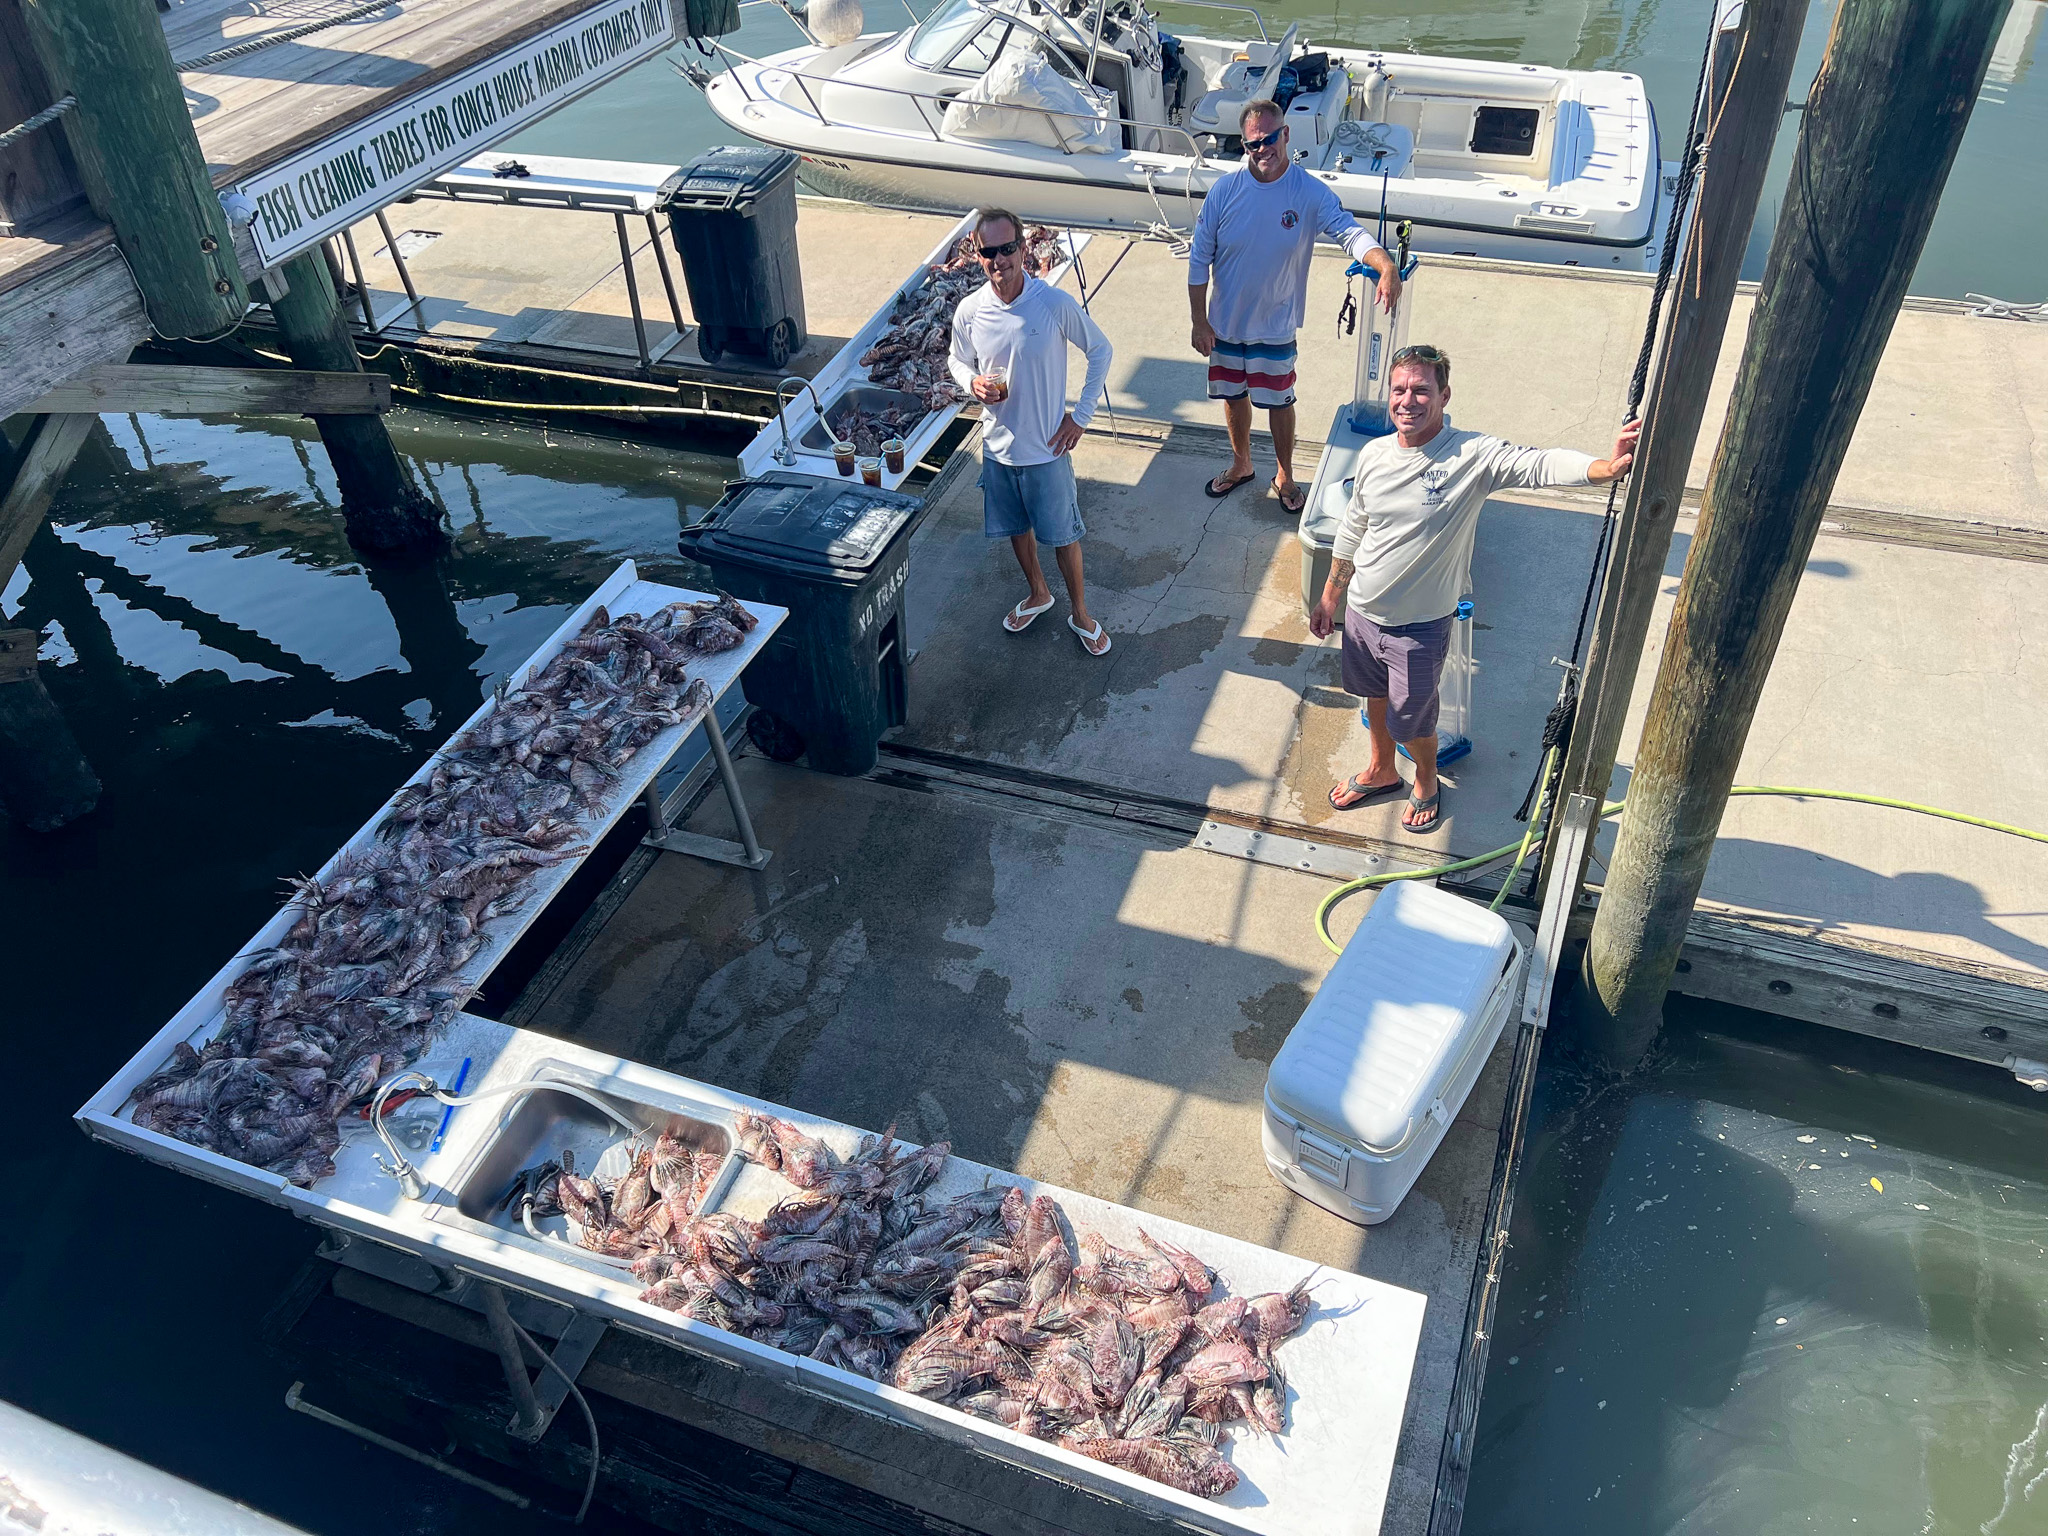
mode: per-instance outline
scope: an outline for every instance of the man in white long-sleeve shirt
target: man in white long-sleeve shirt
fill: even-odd
[[[1275,102],[1254,99],[1240,114],[1245,165],[1212,185],[1204,200],[1192,241],[1189,269],[1193,348],[1209,359],[1208,394],[1224,401],[1233,462],[1207,483],[1206,494],[1218,499],[1253,478],[1250,437],[1253,407],[1266,410],[1278,465],[1272,488],[1288,512],[1299,513],[1308,494],[1294,477],[1296,335],[1304,320],[1309,262],[1318,235],[1336,243],[1377,274],[1377,299],[1391,312],[1402,285],[1393,257],[1352,217],[1329,186],[1290,160],[1284,113]]]
[[[1004,209],[983,209],[977,218],[976,237],[989,284],[959,301],[952,323],[949,370],[956,383],[984,406],[982,489],[987,537],[1008,538],[1028,584],[1028,593],[1001,621],[1006,632],[1019,633],[1054,602],[1038,553],[1040,542],[1052,547],[1070,597],[1069,626],[1091,656],[1104,656],[1111,648],[1110,636],[1086,608],[1080,540],[1086,532],[1079,513],[1071,451],[1081,439],[1105,386],[1113,349],[1105,336],[1073,297],[1026,272],[1021,221]],[[1084,351],[1088,367],[1078,401],[1070,410],[1066,405],[1067,343]]]
[[[1607,460],[1567,449],[1529,449],[1446,424],[1443,413],[1450,397],[1448,356],[1432,346],[1411,346],[1396,353],[1390,367],[1390,411],[1395,433],[1372,441],[1359,454],[1351,501],[1334,540],[1332,570],[1309,621],[1317,637],[1330,635],[1343,612],[1342,668],[1344,688],[1365,700],[1371,739],[1368,768],[1330,791],[1332,808],[1344,811],[1405,789],[1396,764],[1396,741],[1406,748],[1417,772],[1402,824],[1416,834],[1434,831],[1441,817],[1441,789],[1436,770],[1438,693],[1452,619],[1471,558],[1479,513],[1496,489],[1608,483],[1628,471],[1640,423],[1626,424]]]

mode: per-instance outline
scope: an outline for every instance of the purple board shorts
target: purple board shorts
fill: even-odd
[[[1449,649],[1452,616],[1411,624],[1383,627],[1357,613],[1346,610],[1341,650],[1343,687],[1355,697],[1388,699],[1388,730],[1398,742],[1414,741],[1435,736],[1439,711],[1441,675]]]

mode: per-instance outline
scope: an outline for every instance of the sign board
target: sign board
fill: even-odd
[[[251,234],[265,267],[272,267],[332,236],[641,60],[662,52],[675,38],[670,0],[611,0],[372,116],[242,183],[238,190],[255,204]]]

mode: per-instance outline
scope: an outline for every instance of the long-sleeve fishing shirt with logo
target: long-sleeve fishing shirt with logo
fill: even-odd
[[[1111,342],[1071,295],[1029,275],[1015,302],[1004,304],[992,282],[969,294],[955,307],[948,370],[962,391],[971,395],[972,379],[1001,364],[1010,367],[1008,398],[994,405],[984,405],[984,452],[997,462],[1017,468],[1051,462],[1056,456],[1049,441],[1068,411],[1066,400],[1068,342],[1085,352],[1088,369],[1072,414],[1077,425],[1088,426],[1101,397],[1112,358]]]
[[[1445,425],[1429,442],[1418,448],[1403,448],[1394,434],[1378,438],[1360,450],[1353,492],[1333,541],[1333,559],[1356,565],[1346,596],[1348,609],[1386,627],[1438,620],[1455,610],[1471,561],[1478,517],[1487,496],[1500,489],[1586,484],[1595,457],[1575,450],[1522,448],[1494,437]]]
[[[1317,237],[1326,236],[1360,261],[1380,243],[1346,211],[1333,189],[1298,165],[1292,165],[1270,184],[1241,168],[1221,178],[1206,195],[1197,221],[1189,258],[1189,286],[1210,284],[1209,319],[1217,337],[1240,342],[1291,342],[1304,321],[1309,263]]]

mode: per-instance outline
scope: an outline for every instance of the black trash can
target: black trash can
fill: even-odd
[[[714,364],[733,351],[759,357],[778,370],[806,343],[807,333],[796,234],[796,154],[765,146],[714,146],[663,183],[658,195],[683,265],[691,306],[700,329],[699,348],[705,361]]]
[[[925,508],[922,498],[833,480],[778,472],[731,483],[718,505],[679,536],[681,553],[709,567],[718,585],[738,597],[788,607],[791,614],[743,676],[749,702],[795,729],[813,767],[834,774],[860,775],[874,768],[880,734],[907,719],[905,590],[910,536]]]

